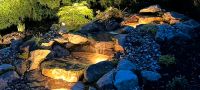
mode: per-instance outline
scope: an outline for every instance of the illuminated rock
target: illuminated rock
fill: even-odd
[[[155,22],[163,22],[163,18],[161,17],[140,17],[139,20],[139,24],[149,24]]]
[[[62,37],[69,40],[70,43],[77,44],[82,44],[87,42],[88,40],[88,39],[82,36],[73,34],[63,34]]]
[[[140,10],[139,13],[152,13],[161,12],[162,10],[160,6],[158,5],[154,5],[150,6],[146,8]]]
[[[54,43],[56,41],[51,41],[47,43],[42,43],[41,46],[44,47],[51,47]]]
[[[49,61],[43,62],[41,66],[42,68],[42,74],[45,76],[49,77],[53,79],[63,80],[67,82],[77,82],[83,74],[83,71],[86,66],[79,64],[74,63],[76,62],[72,63],[74,62],[69,62],[65,63],[67,62],[56,61],[52,60],[54,61]]]
[[[49,50],[36,50],[31,52],[31,56],[29,60],[32,62],[30,67],[29,70],[33,70],[39,68],[40,63],[44,60],[45,60],[45,59],[47,56],[51,51]]]
[[[106,55],[94,53],[82,52],[72,52],[72,55],[76,57],[83,58],[87,59],[91,64],[95,64],[99,62],[109,60],[111,58],[113,57],[111,57]]]
[[[68,43],[69,41],[63,38],[57,38],[53,40],[55,40],[55,41],[61,44]]]
[[[45,87],[49,89],[50,90],[71,90],[71,89],[75,84],[76,83],[71,83],[61,80],[51,79],[49,80],[48,80]]]

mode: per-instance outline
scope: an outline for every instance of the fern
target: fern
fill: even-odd
[[[59,18],[59,22],[63,22],[65,23],[68,30],[76,30],[80,28],[82,26],[89,22],[90,22],[91,19],[93,19],[93,12],[91,8],[90,10],[87,6],[87,3],[86,2],[83,2],[79,3],[75,3],[71,6],[65,6],[61,8],[60,9],[58,13],[57,14]]]

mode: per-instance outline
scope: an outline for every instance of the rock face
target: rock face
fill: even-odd
[[[128,70],[120,70],[116,72],[115,80],[114,84],[117,89],[118,90],[138,90],[139,89],[138,82],[138,77],[132,72]]]
[[[146,8],[140,10],[139,13],[152,13],[161,12],[162,10],[159,5],[153,5],[151,6],[150,6]]]
[[[152,81],[156,81],[160,79],[161,77],[161,75],[159,73],[151,71],[143,71],[142,70],[141,75],[145,80]]]
[[[114,68],[113,70],[107,73],[103,76],[97,81],[97,84],[100,90],[110,90],[114,89],[114,82],[115,76],[114,78],[116,70]]]
[[[76,62],[72,63],[73,62],[69,63],[56,61],[45,61],[47,62],[43,62],[41,66],[42,66],[42,74],[45,76],[55,79],[59,79],[69,82],[77,82],[83,74],[83,71],[85,67],[86,66],[79,64],[74,63]]]
[[[29,70],[33,70],[38,68],[40,64],[47,56],[51,51],[49,50],[36,50],[32,52],[31,51],[31,55],[30,59],[32,62]]]
[[[85,78],[88,82],[92,82],[96,81],[102,76],[106,73],[110,71],[114,68],[114,66],[111,62],[107,61],[102,61],[104,62],[100,62],[96,64],[94,64],[90,66],[85,70],[84,75]]]

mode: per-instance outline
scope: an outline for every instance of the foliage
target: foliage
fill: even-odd
[[[123,12],[122,14],[121,10],[119,10],[116,8],[111,7],[109,8],[103,12],[99,12],[96,16],[96,19],[103,20],[101,21],[107,20],[113,18],[122,18],[123,16]]]
[[[171,64],[175,64],[176,62],[176,60],[174,56],[168,55],[162,55],[159,59],[159,63],[162,64],[167,65],[167,66]]]
[[[186,86],[188,83],[187,79],[183,76],[179,75],[181,76],[176,77],[178,76],[174,77],[171,81],[169,81],[167,85],[166,84],[167,89],[172,90],[180,89],[184,89],[185,90],[186,88]]]
[[[13,25],[17,25],[24,21],[27,18],[37,21],[39,21],[43,19],[48,17],[52,17],[56,15],[53,14],[55,13],[54,10],[50,9],[51,8],[43,7],[39,2],[38,4],[38,0],[1,0],[0,3],[0,29],[4,29]]]
[[[87,3],[86,2],[82,2],[80,3],[75,3],[71,6],[67,6],[61,7],[58,13],[57,14],[59,18],[59,22],[61,23],[61,22],[65,23],[68,30],[75,30],[79,29],[79,28],[87,23],[91,20],[93,19],[93,12],[91,8],[90,10],[87,6]]]

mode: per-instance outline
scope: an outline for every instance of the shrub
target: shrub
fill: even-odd
[[[80,28],[82,26],[89,22],[93,19],[93,13],[92,9],[90,9],[86,6],[89,5],[85,2],[80,2],[82,3],[75,3],[71,6],[67,6],[61,7],[58,13],[57,14],[59,18],[59,19],[60,24],[62,22],[66,24],[66,26],[69,31],[72,30],[76,30]]]
[[[160,55],[159,62],[161,64],[163,64],[167,66],[171,64],[175,64],[176,62],[176,60],[174,56],[168,55],[162,55],[161,57]]]
[[[17,27],[21,28],[19,29],[20,31],[22,26],[24,27],[22,23],[24,22],[25,18],[28,18],[37,21],[39,21],[45,18],[49,17],[53,17],[55,11],[47,7],[43,7],[42,4],[38,3],[38,0],[1,0],[0,3],[0,29],[4,29],[13,25],[20,25]],[[55,1],[57,0],[53,0]]]
[[[113,18],[123,18],[123,13],[121,12],[122,11],[116,8],[111,7],[107,9],[103,12],[98,12],[97,16],[96,14],[96,19],[103,20],[101,21],[107,20]]]
[[[188,83],[187,79],[185,77],[180,75],[181,76],[178,76],[174,77],[171,81],[170,80],[166,86],[168,90],[177,90],[175,89],[185,90],[186,88],[186,86]]]

